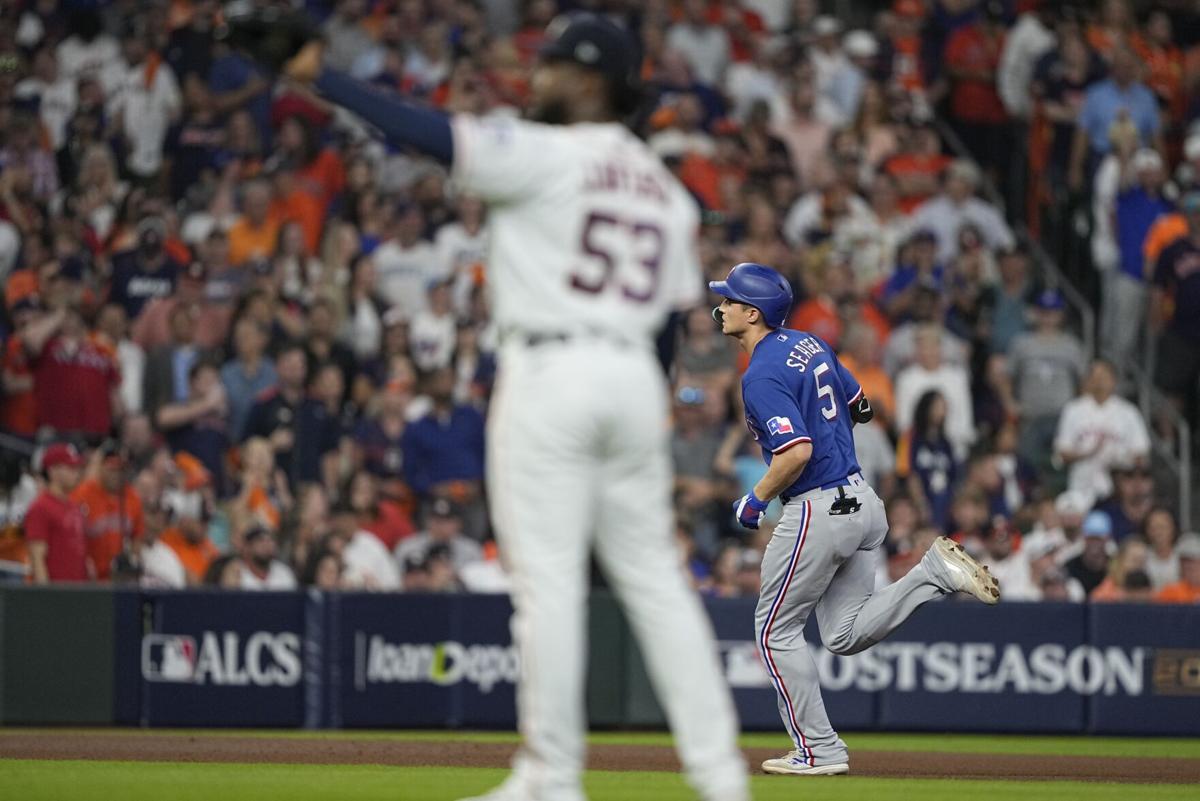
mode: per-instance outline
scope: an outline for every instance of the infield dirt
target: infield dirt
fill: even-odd
[[[221,736],[121,734],[110,730],[93,734],[73,732],[10,732],[0,733],[0,759],[317,764],[371,764],[396,766],[507,767],[515,749],[513,744],[466,741],[433,742]],[[921,752],[852,751],[851,775],[871,777],[1102,781],[1107,782],[1200,784],[1200,759],[1166,758],[1003,755]],[[604,744],[589,747],[588,768],[596,770],[678,771],[680,766],[673,750],[662,746]],[[761,749],[748,749],[745,756],[752,767],[780,753]]]

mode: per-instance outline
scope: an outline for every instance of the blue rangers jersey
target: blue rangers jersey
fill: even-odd
[[[774,330],[756,346],[741,383],[748,427],[763,450],[764,459],[769,466],[774,455],[803,442],[810,442],[813,450],[810,461],[796,482],[781,492],[784,501],[811,490],[844,484],[846,477],[860,470],[855,451],[849,407],[862,396],[862,388],[850,372],[841,364],[830,346],[815,335],[788,329]]]

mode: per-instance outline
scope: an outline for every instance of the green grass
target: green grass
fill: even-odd
[[[843,736],[851,750],[1066,756],[1185,758],[1200,759],[1200,739],[1181,738],[1017,735],[850,733]],[[58,734],[85,732],[90,735],[135,735],[151,737],[161,734],[224,737],[259,737],[297,739],[401,740],[431,742],[459,741],[489,743],[516,743],[517,735],[511,732],[352,730],[318,731],[239,729],[36,729],[0,726],[0,733],[25,733]],[[588,742],[599,744],[671,745],[670,735],[663,732],[593,732]],[[748,733],[739,738],[743,747],[790,749],[789,740],[781,733]]]
[[[0,798],[28,801],[162,801],[404,801],[449,801],[485,790],[502,780],[504,770],[451,768],[398,768],[375,766],[332,766],[90,762],[0,761]],[[1196,787],[1176,785],[1125,785],[1096,783],[870,779],[864,778],[795,779],[759,776],[754,778],[755,801],[846,801],[860,798],[875,801],[960,801],[965,798],[984,798],[994,801],[1153,801],[1196,800]],[[693,801],[694,797],[679,777],[670,773],[588,772],[585,783],[592,801]]]

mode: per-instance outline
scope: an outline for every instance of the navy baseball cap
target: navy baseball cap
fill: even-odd
[[[569,61],[600,72],[608,78],[614,90],[614,100],[625,107],[621,111],[633,110],[628,106],[637,102],[637,74],[640,58],[636,42],[628,32],[606,17],[588,12],[577,12],[556,17],[546,28],[546,42],[539,51],[540,58],[549,61]]]
[[[1035,306],[1040,309],[1047,310],[1062,310],[1065,306],[1065,302],[1061,293],[1053,289],[1048,289],[1040,292],[1035,300]]]

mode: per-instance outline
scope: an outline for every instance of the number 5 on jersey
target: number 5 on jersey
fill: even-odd
[[[820,363],[816,368],[813,375],[816,384],[818,397],[827,401],[828,405],[822,402],[821,407],[821,413],[826,420],[834,420],[837,416],[836,399],[833,387],[826,383],[822,383],[822,376],[830,370],[829,363]]]

